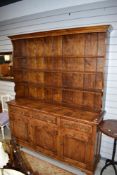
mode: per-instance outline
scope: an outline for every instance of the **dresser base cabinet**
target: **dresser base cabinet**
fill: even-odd
[[[35,102],[31,100],[22,99],[9,102],[10,125],[13,137],[15,137],[18,143],[23,146],[28,147],[39,152],[56,159],[77,167],[84,171],[88,174],[93,174],[97,163],[99,159],[99,152],[101,135],[97,128],[98,123],[102,118],[98,113],[86,112],[88,111],[75,110],[65,107],[59,106],[60,112],[56,113],[54,111],[55,108],[57,108],[57,105],[49,105],[49,108],[47,103]],[[91,116],[92,121],[84,120],[79,118],[81,113]],[[70,109],[71,113],[69,111],[69,116],[60,114],[62,110],[66,115]],[[78,117],[76,118],[71,116],[77,112]],[[36,104],[37,107],[32,107]],[[32,106],[30,111],[30,105]],[[51,112],[48,111],[51,109]],[[25,102],[25,107],[24,105]]]

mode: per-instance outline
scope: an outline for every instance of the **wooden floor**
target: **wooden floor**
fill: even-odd
[[[35,152],[29,150],[25,148],[22,148],[22,150],[32,156],[36,159],[35,161],[36,165],[38,164],[37,161],[38,163],[37,159],[40,161],[38,162],[42,161],[46,162],[45,164],[45,168],[43,165],[43,171],[46,171],[46,174],[45,172],[40,174],[43,175],[65,175],[63,174],[68,175],[85,175],[85,173],[84,173],[79,170],[75,168],[62,163],[54,160],[50,158],[48,158],[42,155]],[[98,165],[96,170],[95,175],[100,175],[100,172],[103,166],[104,166],[105,160],[101,159],[101,160]],[[57,167],[58,167],[58,169],[62,169],[67,171],[64,173],[60,173],[60,172],[64,172],[65,171],[61,171],[59,170],[59,173],[55,172],[55,168],[53,168],[53,173],[52,170],[50,171],[46,164],[49,164],[54,167],[54,166]],[[113,168],[112,167],[108,167],[104,172],[103,175],[115,175],[114,172]],[[10,132],[8,128],[5,128],[5,137],[6,139],[10,139]],[[1,131],[0,134],[0,140],[2,139],[1,135]]]

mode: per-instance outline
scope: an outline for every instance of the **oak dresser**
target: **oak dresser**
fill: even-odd
[[[88,175],[93,175],[100,156],[101,133],[98,129],[98,124],[103,120],[104,110],[105,88],[104,84],[105,78],[106,48],[106,41],[109,34],[110,26],[108,25],[101,26],[96,26],[77,28],[57,30],[10,36],[13,46],[13,66],[15,86],[16,95],[16,99],[10,102],[9,103],[10,126],[12,134],[20,145],[24,146],[41,153],[79,168]]]

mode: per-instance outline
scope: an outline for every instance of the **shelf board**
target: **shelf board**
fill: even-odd
[[[102,73],[104,72],[99,72],[89,71],[91,72],[87,71],[80,71],[72,70],[68,70],[62,69],[64,70],[60,69],[62,70],[47,69],[38,69],[24,68],[23,67],[21,68],[17,67],[16,69],[16,67],[12,70],[16,72],[19,71],[24,72],[22,71],[27,71],[32,72],[30,71],[35,72],[46,72],[55,73],[53,72],[58,73],[73,73],[86,74],[95,74]]]
[[[30,58],[28,59],[33,58],[31,59],[35,58],[39,59],[37,58],[103,58],[106,56],[102,55],[103,56],[98,55],[92,56],[93,55],[84,56],[86,55],[82,56],[84,55],[80,56],[71,56],[73,55],[69,56],[71,55],[66,56],[60,55],[62,56],[43,56],[45,55],[39,56],[14,56],[16,55],[12,56],[16,59],[21,59],[19,58],[24,59]]]

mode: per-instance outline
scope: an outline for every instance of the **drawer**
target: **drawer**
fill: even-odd
[[[33,110],[32,115],[32,117],[40,120],[45,121],[49,123],[57,124],[57,117],[53,115],[47,114],[40,112],[34,112]]]
[[[89,134],[90,133],[92,133],[92,127],[86,124],[76,122],[72,121],[64,120],[66,119],[61,119],[61,127],[64,128],[74,129],[75,130]]]
[[[13,106],[10,106],[9,109],[10,114],[14,113],[15,114],[23,116],[23,115],[27,116],[31,116],[31,114],[28,109],[25,109]]]
[[[26,122],[30,120],[30,117],[20,115],[16,113],[10,113],[10,116],[9,117],[11,121],[20,122]],[[18,126],[18,123],[17,124]]]
[[[52,115],[43,113],[39,111],[36,111],[32,109],[33,110],[29,110],[13,106],[10,106],[9,109],[10,114],[10,118],[14,118],[16,116],[14,115],[21,116],[26,116],[38,119],[44,121],[49,122],[47,123],[52,123],[57,124],[57,117],[56,117]]]

